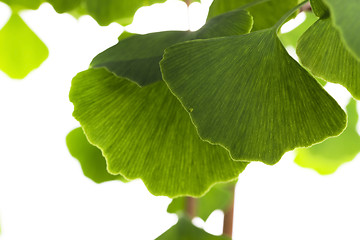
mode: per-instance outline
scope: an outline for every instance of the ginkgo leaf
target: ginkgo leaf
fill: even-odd
[[[166,195],[170,197],[177,197],[182,195],[201,196],[215,183],[235,180],[248,163],[233,161],[222,147],[209,144],[200,139],[186,112],[176,98],[170,92],[162,80],[158,82],[142,88],[127,80],[118,78],[104,69],[90,69],[77,75],[73,80],[69,98],[73,102],[75,109],[73,115],[81,124],[90,142],[100,148],[107,160],[108,171],[114,174],[120,174],[130,180],[138,178],[142,179],[150,192],[156,195]]]
[[[109,174],[106,169],[107,168],[105,159],[102,155],[101,150],[94,146],[89,143],[82,129],[83,128],[76,128],[67,135],[66,140],[67,146],[71,155],[79,161],[84,174],[86,176],[95,182],[100,183],[113,180],[120,180],[126,182],[126,180],[120,175],[115,175]]]
[[[360,61],[360,35],[355,33],[357,33],[360,31],[360,22],[359,20],[360,4],[358,0],[345,0],[347,1],[339,0],[323,0],[329,8],[331,13],[331,17],[335,26],[339,31],[342,38],[351,52]]]
[[[179,42],[194,39],[199,39],[215,37],[236,35],[250,32],[252,25],[252,18],[247,11],[240,9],[220,15],[212,19],[200,29],[196,32],[182,31],[171,31],[152,33],[144,35],[137,35],[123,39],[115,45],[96,56],[91,63],[91,67],[105,67],[110,71],[120,77],[126,78],[142,86],[158,81],[162,80],[159,63],[162,58],[164,49]]]
[[[61,13],[67,12],[72,10],[79,6],[82,2],[83,4],[83,0],[45,0],[53,6],[56,11],[56,12]]]
[[[292,47],[295,49],[297,45],[297,43],[299,39],[308,28],[317,21],[318,18],[311,12],[305,12],[306,16],[304,22],[302,22],[299,26],[292,30],[288,32],[281,34],[279,34],[279,38],[285,47],[291,46]]]
[[[329,16],[329,10],[325,3],[324,4],[323,0],[310,0],[311,5],[312,9],[312,10],[315,14],[317,16],[321,18],[325,18]]]
[[[31,29],[30,29],[17,13],[13,13],[7,23],[0,31],[0,69],[12,78],[18,79],[22,79],[33,70],[41,65],[42,62],[47,58],[49,53],[47,47]]]
[[[181,218],[177,221],[179,222],[173,226],[168,230],[156,239],[157,240],[230,240],[230,238],[223,236],[215,236],[208,233],[203,230],[196,227],[191,223],[191,221],[185,218]]]
[[[196,127],[201,138],[214,144],[220,144],[230,151],[233,160],[261,161],[268,164],[275,164],[284,153],[297,147],[306,147],[330,137],[340,134],[346,125],[346,115],[334,99],[317,83],[315,79],[294,60],[289,56],[276,35],[277,29],[273,28],[244,35],[216,39],[198,40],[178,44],[167,49],[160,64],[164,80],[170,89],[188,111]],[[280,21],[277,26],[281,25]]]
[[[298,4],[298,0],[273,0],[265,1],[259,0],[261,1],[255,1],[260,3],[253,6],[247,9],[254,18],[254,25],[252,31],[256,31],[261,29],[265,29],[271,27],[287,12],[291,9]],[[214,0],[209,10],[208,19],[209,19],[223,13],[233,10],[251,3],[256,2],[253,0]]]
[[[302,167],[311,168],[315,170],[321,174],[329,174],[333,173],[337,170],[339,166],[354,159],[356,155],[360,152],[360,137],[357,132],[356,127],[358,120],[358,115],[356,107],[356,100],[351,100],[347,107],[348,121],[348,125],[345,131],[339,136],[335,138],[328,139],[321,143],[306,149],[298,149],[296,159],[295,157],[295,162]]]
[[[10,6],[14,9],[18,10],[25,9],[35,9],[39,8],[39,7],[43,1],[44,0],[1,0],[1,2],[3,2]]]
[[[332,26],[331,19],[327,18],[328,19],[320,19],[303,34],[299,41],[297,52],[298,55],[302,64],[310,70],[312,74],[327,81],[335,83],[339,83],[346,87],[355,98],[360,99],[360,61],[355,58],[346,48],[340,38],[338,31]]]
[[[231,187],[236,183],[227,183],[223,184],[218,184],[211,188],[203,197],[196,199],[196,210],[195,215],[206,221],[212,212],[216,210],[223,210],[223,211],[227,209],[231,203],[233,198],[233,193]],[[171,213],[184,214],[186,211],[186,197],[180,197],[172,200],[168,207],[167,212]]]
[[[111,23],[116,21],[123,25],[127,25],[131,23],[134,15],[137,10],[141,7],[150,5],[156,3],[161,3],[166,0],[146,0],[148,1],[140,0],[86,0],[86,8],[88,13],[101,25],[107,25]]]

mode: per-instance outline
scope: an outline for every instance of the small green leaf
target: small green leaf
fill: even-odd
[[[25,23],[17,13],[13,13],[5,26],[0,31],[0,69],[12,78],[18,79],[22,79],[33,70],[41,65],[41,64],[48,56],[49,52],[46,46]]]
[[[215,236],[208,233],[203,230],[196,227],[189,220],[185,218],[181,218],[177,221],[179,222],[173,226],[168,230],[156,239],[157,240],[229,240],[231,239],[223,236]]]
[[[287,12],[291,9],[298,4],[298,0],[271,0],[251,7],[247,9],[254,18],[254,25],[252,31],[256,31],[261,29],[265,29],[271,27]],[[250,3],[254,2],[254,0],[214,0],[209,10],[208,19],[209,19],[218,15],[238,8],[246,5]]]
[[[83,1],[84,0],[45,0],[53,6],[56,12],[61,13],[67,12],[72,10],[79,6]]]
[[[297,155],[294,161],[299,165],[306,168],[311,168],[315,170],[321,174],[329,174],[333,173],[337,170],[339,166],[346,162],[353,160],[356,155],[360,152],[360,137],[357,132],[356,127],[358,120],[358,115],[356,107],[356,100],[351,100],[347,106],[348,120],[348,125],[346,129],[339,137],[333,138],[328,139],[321,143],[306,149],[301,149],[297,150]]]
[[[138,178],[142,179],[150,192],[156,195],[165,195],[171,197],[175,197],[187,195],[194,196],[201,196],[213,185],[218,182],[234,181],[243,170],[247,163],[232,161],[227,152],[221,146],[215,146],[201,140],[198,135],[186,112],[178,101],[170,92],[165,84],[161,81],[142,88],[131,82],[124,79],[118,78],[104,69],[90,69],[77,75],[73,80],[69,98],[74,104],[75,109],[73,115],[81,124],[90,142],[102,149],[103,154],[107,160],[108,166],[108,171],[114,174],[120,174],[130,180]]]
[[[303,34],[299,41],[297,52],[298,55],[302,64],[310,70],[312,74],[327,81],[335,83],[339,83],[346,87],[355,98],[360,99],[360,63],[346,48],[340,38],[338,31],[331,25],[331,19],[327,18],[328,19],[320,19]]]
[[[299,39],[308,28],[314,23],[315,23],[318,18],[311,12],[306,12],[306,17],[303,23],[302,23],[297,27],[289,32],[283,34],[279,34],[279,37],[284,46],[286,47],[290,46],[294,48],[295,49],[297,45],[297,43]]]
[[[325,18],[329,16],[329,10],[325,3],[324,4],[323,0],[310,0],[311,5],[312,9],[316,16],[320,17],[321,18]]]
[[[240,9],[220,15],[212,19],[200,29],[196,32],[180,31],[172,31],[152,33],[144,35],[136,35],[122,40],[117,44],[101,53],[93,59],[91,65],[93,68],[100,67],[105,67],[110,71],[120,77],[126,78],[142,86],[147,85],[162,79],[160,70],[159,63],[162,58],[164,49],[179,42],[194,39],[201,39],[224,36],[243,34],[250,32],[252,24],[252,19],[248,12]]]
[[[346,125],[346,115],[334,99],[295,61],[289,56],[276,35],[275,28],[243,35],[216,39],[196,40],[175,45],[166,50],[161,65],[164,80],[170,89],[183,105],[188,110],[201,138],[214,144],[220,144],[230,151],[233,160],[261,161],[268,164],[275,164],[284,153],[297,147],[309,146],[322,141],[328,137],[340,134]]]
[[[113,180],[119,180],[125,182],[127,181],[120,175],[113,175],[108,173],[105,159],[102,155],[101,150],[94,146],[89,143],[82,129],[83,128],[76,128],[67,135],[66,140],[67,146],[71,155],[79,161],[84,174],[86,176],[95,182],[100,183]]]
[[[360,34],[358,34],[360,30],[360,23],[359,19],[360,5],[359,0],[323,0],[329,7],[331,13],[331,17],[335,26],[340,32],[340,34],[346,45],[358,60],[360,60]]]
[[[140,7],[147,6],[151,5],[151,4],[164,2],[166,0],[146,0],[148,1],[140,0],[85,0],[86,2],[87,12],[101,25],[108,25],[113,22],[116,21],[123,25],[130,24],[135,13]]]
[[[230,188],[236,183],[228,183],[224,184],[218,184],[211,188],[209,192],[207,192],[203,197],[196,199],[196,211],[195,215],[206,221],[212,212],[216,210],[226,210],[231,203],[233,198],[233,194]],[[172,200],[168,207],[167,211],[170,213],[174,213],[183,214],[186,210],[186,197],[179,197],[181,198],[176,198]]]
[[[5,3],[11,7],[16,10],[27,9],[35,9],[39,8],[39,7],[43,1],[44,0],[2,0],[0,1]]]

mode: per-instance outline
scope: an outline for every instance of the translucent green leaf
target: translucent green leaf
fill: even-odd
[[[49,53],[47,47],[16,13],[13,13],[7,23],[0,31],[0,69],[12,78],[19,79],[23,78],[34,69],[40,66],[43,61],[47,58]]]
[[[233,194],[231,188],[235,183],[228,183],[224,184],[218,184],[211,188],[209,192],[206,193],[203,197],[196,199],[196,211],[195,215],[206,221],[212,212],[216,210],[226,210],[231,203],[233,198]],[[174,213],[183,214],[186,212],[186,197],[180,197],[172,200],[168,207],[167,211],[170,213]]]
[[[359,0],[323,0],[329,7],[331,13],[331,17],[335,26],[340,32],[342,39],[345,41],[346,45],[354,55],[358,59],[360,60],[360,34],[358,34],[360,30],[359,11],[360,13],[360,4]]]
[[[329,10],[325,3],[324,4],[323,0],[310,0],[311,5],[312,9],[316,16],[323,18],[323,17],[325,18],[329,16]]]
[[[200,139],[186,112],[178,101],[170,92],[162,81],[157,82],[142,88],[131,82],[117,77],[103,69],[90,69],[77,75],[73,80],[69,98],[74,104],[75,109],[73,115],[81,124],[90,142],[101,148],[108,164],[108,171],[114,174],[120,174],[130,180],[141,178],[151,193],[155,195],[166,195],[173,198],[182,195],[201,196],[215,183],[235,180],[245,167],[246,163],[232,161],[227,152],[219,146],[215,146],[205,142]]]
[[[18,10],[23,9],[35,9],[39,8],[39,7],[43,1],[44,0],[1,0],[1,2],[3,2],[10,6],[14,9]]]
[[[351,100],[347,107],[348,119],[348,125],[346,129],[339,137],[333,138],[328,139],[321,143],[306,149],[299,149],[296,156],[295,161],[300,166],[314,169],[321,174],[330,174],[336,171],[339,166],[346,162],[353,160],[356,155],[360,152],[360,137],[357,132],[356,127],[358,120],[358,115],[356,107],[356,100]]]
[[[84,0],[45,0],[53,6],[56,11],[56,12],[61,13],[67,12],[72,10],[79,6],[83,1]]]
[[[221,145],[228,149],[233,159],[239,160],[260,161],[269,164],[275,164],[284,153],[297,147],[309,146],[322,141],[328,137],[340,134],[346,125],[346,115],[334,99],[329,96],[310,74],[289,56],[276,35],[276,29],[270,29],[243,35],[216,39],[196,40],[176,45],[167,49],[161,62],[163,77],[171,90],[189,112],[201,138],[212,143]]]
[[[97,183],[100,183],[113,180],[117,180],[126,181],[121,175],[113,175],[108,173],[106,169],[107,168],[105,159],[102,155],[101,150],[94,146],[89,143],[82,129],[83,128],[76,128],[67,135],[66,140],[67,146],[71,155],[79,161],[81,165],[84,175],[92,180]]]
[[[164,2],[166,0],[146,0],[148,1],[140,0],[85,0],[86,4],[87,12],[101,25],[107,25],[115,21],[119,22],[120,24],[125,25],[130,24],[135,13],[140,7],[147,6],[151,5],[151,4]]]
[[[297,27],[289,32],[283,34],[279,34],[279,37],[281,41],[285,47],[292,46],[290,47],[296,48],[298,40],[302,35],[312,24],[316,22],[318,18],[311,12],[306,12],[306,17],[303,23],[302,23]]]
[[[255,31],[271,27],[288,11],[298,4],[298,0],[271,0],[248,8],[249,12],[253,16],[254,20],[254,25],[252,31]],[[208,18],[211,18],[220,14],[236,9],[252,2],[255,0],[214,0],[210,8]]]
[[[325,19],[319,20],[312,26],[308,29],[300,39],[298,44],[297,53],[303,65],[307,67],[314,75],[330,82],[341,84],[347,88],[355,98],[360,99],[360,63],[346,48],[340,38],[338,31],[333,27],[329,18]]]
[[[189,220],[185,218],[180,218],[177,224],[172,227],[156,239],[157,240],[229,240],[231,239],[223,236],[215,236],[208,233],[203,230],[196,227]]]
[[[144,35],[136,35],[122,40],[117,44],[101,53],[92,60],[91,67],[105,67],[110,71],[120,77],[126,78],[142,86],[158,81],[162,79],[160,70],[159,63],[162,58],[164,49],[179,42],[194,39],[201,39],[215,37],[235,35],[242,34],[250,32],[252,24],[252,19],[248,12],[242,9],[220,15],[212,19],[200,29],[196,32],[182,31],[172,31],[152,33]]]

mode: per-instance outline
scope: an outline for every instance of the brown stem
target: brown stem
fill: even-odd
[[[186,197],[186,214],[190,219],[194,219],[192,218],[196,217],[196,199],[191,197]]]
[[[191,2],[191,0],[185,0],[185,3],[188,5],[186,6],[190,6]]]
[[[224,216],[223,235],[232,238],[233,228],[233,221],[234,211],[235,193],[235,183],[232,187],[231,185],[231,190],[233,194],[232,201],[230,205],[226,211],[225,210]]]

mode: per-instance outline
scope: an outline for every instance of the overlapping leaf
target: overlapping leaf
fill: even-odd
[[[282,34],[279,35],[279,37],[284,46],[286,47],[290,46],[296,49],[297,43],[299,39],[308,28],[314,23],[315,23],[318,18],[311,12],[306,12],[306,17],[303,23],[302,22],[299,26],[292,30],[286,33]]]
[[[12,78],[19,79],[23,78],[34,69],[40,66],[43,61],[48,57],[49,52],[46,46],[25,23],[17,13],[13,13],[7,23],[0,31],[0,69]]]
[[[94,146],[89,143],[82,129],[83,128],[76,128],[67,135],[66,140],[67,146],[71,155],[79,161],[84,174],[86,176],[95,182],[100,183],[113,180],[117,180],[126,181],[121,175],[112,175],[107,172],[106,160],[102,155],[101,150]]]
[[[206,221],[212,212],[218,209],[221,210],[226,210],[229,206],[233,198],[233,193],[231,189],[236,183],[227,183],[225,184],[218,184],[211,188],[212,189],[203,196],[203,197],[196,199],[196,210],[195,215]],[[170,213],[184,214],[186,211],[186,197],[181,197],[179,198],[175,198],[169,205],[167,211]]]
[[[325,18],[329,16],[329,10],[325,3],[324,4],[323,0],[310,0],[311,5],[312,9],[312,10],[315,14],[317,16],[321,18]]]
[[[216,39],[202,40],[197,40],[176,45],[167,49],[161,64],[164,79],[171,90],[189,112],[199,134],[203,139],[215,144],[220,144],[230,151],[233,158],[239,160],[261,161],[268,164],[275,164],[284,153],[297,147],[305,147],[324,140],[328,137],[340,134],[346,125],[346,115],[333,98],[329,96],[315,80],[288,55],[276,35],[277,29],[273,28],[244,35]]]
[[[329,8],[331,13],[331,17],[335,26],[339,31],[342,39],[343,39],[351,53],[360,61],[360,34],[358,34],[360,30],[359,11],[360,13],[360,4],[358,0],[345,0],[347,1],[339,0],[323,0]]]
[[[126,78],[142,86],[158,81],[162,79],[159,64],[165,49],[173,44],[193,39],[203,39],[207,38],[243,34],[250,32],[252,25],[252,18],[247,11],[240,9],[220,15],[212,19],[204,26],[196,32],[180,31],[172,31],[152,33],[144,35],[136,35],[122,40],[117,44],[101,53],[95,57],[91,64],[92,67],[105,67],[110,71],[116,74],[117,76]]]
[[[78,7],[83,3],[84,3],[84,0],[46,0],[47,2],[51,4],[58,13],[62,13],[70,11]]]
[[[265,3],[257,4],[247,9],[254,18],[254,25],[252,31],[256,31],[261,29],[265,29],[271,27],[288,11],[298,4],[298,0],[271,0],[267,1],[262,1]],[[218,15],[238,8],[256,1],[252,0],[214,0],[209,10],[208,19]]]
[[[360,137],[357,132],[356,127],[358,120],[358,114],[356,108],[356,100],[351,100],[347,107],[348,121],[348,125],[346,129],[339,137],[333,138],[328,139],[321,143],[306,149],[301,149],[297,150],[297,155],[295,159],[296,163],[303,167],[310,168],[314,169],[321,174],[330,174],[336,171],[340,165],[346,162],[353,160],[356,155],[360,152]]]
[[[186,112],[178,101],[170,92],[162,81],[150,85],[142,88],[131,82],[117,77],[103,69],[91,69],[77,75],[73,80],[69,98],[74,104],[75,108],[74,113],[75,118],[79,120],[90,142],[101,148],[108,164],[108,171],[114,174],[120,174],[129,179],[141,178],[151,192],[155,195],[166,195],[172,197],[183,195],[199,196],[205,193],[209,187],[218,182],[224,182],[236,179],[247,163],[232,161],[228,154],[223,148],[206,143],[200,139]]]
[[[223,236],[215,236],[208,233],[203,230],[196,227],[189,220],[185,218],[180,218],[177,224],[172,227],[156,239],[157,240],[211,240],[229,240],[231,239]]]
[[[347,49],[342,42],[338,32],[331,24],[331,19],[326,18],[319,20],[305,32],[299,41],[297,53],[303,65],[307,67],[314,75],[332,83],[340,83],[348,89],[355,98],[360,99],[360,61],[355,58]]]

